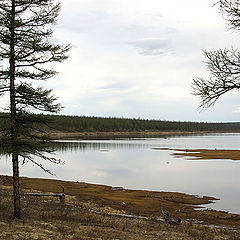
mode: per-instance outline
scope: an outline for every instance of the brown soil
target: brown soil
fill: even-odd
[[[12,220],[11,195],[11,185],[12,181],[11,177],[5,176],[0,176],[0,240],[15,239],[49,239],[53,240],[70,239],[76,240],[95,239],[136,239],[140,240],[151,239],[220,239],[240,239],[240,216],[235,214],[229,214],[225,212],[221,212],[205,210],[194,210],[198,205],[208,203],[216,199],[211,197],[199,197],[180,193],[128,190],[101,185],[45,179],[21,178],[21,192],[43,192],[60,193],[63,185],[66,196],[66,205],[62,206],[56,198],[52,197],[34,197],[26,196],[22,198],[23,220],[21,221]],[[182,223],[176,227],[163,222],[156,221],[156,219],[162,219],[161,209],[168,211],[173,218],[182,218]],[[109,213],[116,213],[145,216],[145,219],[131,219],[120,216],[109,216]],[[196,223],[201,221],[205,224],[224,225],[228,228],[211,227],[197,224]]]
[[[82,201],[94,203],[101,207],[105,207],[107,206],[111,208],[124,213],[151,217],[160,217],[162,214],[160,209],[167,210],[170,214],[170,215],[176,218],[187,219],[195,219],[198,221],[202,221],[207,224],[220,224],[240,226],[240,216],[235,214],[229,214],[226,212],[222,212],[210,210],[202,210],[200,205],[210,203],[218,200],[215,198],[206,196],[202,197],[174,192],[160,192],[137,190],[128,190],[121,188],[117,188],[109,186],[84,183],[85,182],[73,182],[47,179],[29,178],[21,177],[21,185],[22,191],[31,190],[56,193],[61,192],[61,188],[63,185],[66,195],[73,196]],[[1,179],[2,184],[6,186],[11,186],[11,178],[7,176],[2,176]]]
[[[219,159],[238,160],[240,160],[240,150],[227,150],[207,149],[178,149],[160,148],[152,148],[155,150],[170,150],[175,152],[171,154],[176,157],[187,157],[187,159],[196,160],[202,160]]]

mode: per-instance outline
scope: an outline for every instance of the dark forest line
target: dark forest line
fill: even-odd
[[[52,124],[51,125],[53,128],[64,131],[102,131],[181,131],[185,132],[194,131],[240,131],[240,122],[228,123],[214,123],[182,121],[175,121],[155,120],[127,118],[99,117],[75,116],[62,116],[50,116]]]
[[[98,117],[78,116],[56,115],[36,115],[39,117],[50,120],[50,131],[75,132],[107,132],[142,131],[170,131],[193,132],[201,132],[205,131],[222,132],[236,132],[240,131],[240,122],[213,123],[203,122],[179,121],[152,120],[146,119],[138,119],[106,117]],[[4,129],[8,128],[10,122],[9,119],[9,115],[6,113],[0,113],[0,128]],[[43,130],[48,127],[43,125],[42,125]]]

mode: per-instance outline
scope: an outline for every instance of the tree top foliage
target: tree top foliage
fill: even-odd
[[[200,108],[204,109],[214,105],[217,100],[224,94],[232,90],[236,90],[240,89],[240,53],[238,49],[234,48],[229,49],[223,48],[225,49],[221,49],[209,51],[205,50],[203,51],[205,58],[205,63],[210,74],[207,79],[201,77],[197,77],[193,79],[192,87],[193,89],[193,94],[200,97]],[[236,30],[240,30],[240,0],[220,0],[215,4],[218,5],[223,17],[227,23],[230,28]]]
[[[10,115],[1,115],[0,117],[9,118],[9,124],[4,127],[1,132],[2,136],[0,143],[6,150],[6,152],[16,154],[30,160],[41,167],[34,159],[33,156],[58,163],[54,158],[46,157],[43,153],[50,153],[50,150],[46,147],[46,143],[50,141],[47,135],[47,130],[43,130],[42,125],[48,126],[47,119],[35,114],[37,112],[43,112],[58,113],[62,106],[57,102],[57,97],[54,96],[51,89],[46,89],[39,84],[39,80],[46,80],[58,74],[53,68],[53,63],[62,62],[68,58],[68,53],[70,49],[70,45],[61,45],[52,40],[53,34],[53,26],[57,23],[57,19],[61,8],[60,2],[53,0],[0,0],[0,6],[0,94],[9,93],[10,99],[10,105],[5,110]]]
[[[10,50],[9,46],[13,40],[14,42],[15,79],[42,80],[46,80],[54,76],[57,72],[48,66],[52,63],[57,62],[61,62],[68,58],[67,52],[69,51],[70,45],[63,46],[49,41],[53,34],[52,26],[56,23],[60,8],[60,2],[57,3],[53,0],[15,0],[14,13],[12,11],[12,1],[6,0],[2,0],[0,6],[0,59],[2,60],[10,58]],[[2,80],[9,80],[9,70],[5,63],[2,67],[1,76]]]
[[[240,1],[238,0],[230,0],[232,1],[226,0],[220,0],[220,1],[216,3],[218,4],[221,12],[222,12],[223,16],[230,28],[230,29],[239,30],[240,28],[240,10],[239,12],[240,6]]]

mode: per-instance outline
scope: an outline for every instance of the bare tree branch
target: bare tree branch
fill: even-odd
[[[199,77],[194,78],[192,84],[193,94],[200,98],[200,108],[205,109],[215,104],[218,99],[224,94],[230,91],[240,89],[240,53],[237,49],[231,48],[233,49],[221,49],[210,51],[204,51],[205,59],[205,63],[208,70],[210,74],[208,78],[206,79]],[[222,13],[224,18],[232,29],[240,30],[240,0],[220,0],[214,5],[218,5]]]

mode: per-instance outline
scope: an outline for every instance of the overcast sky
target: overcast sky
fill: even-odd
[[[146,118],[168,120],[215,121],[240,121],[240,93],[232,92],[222,97],[215,106],[203,112],[199,112],[199,99],[191,94],[191,83],[193,78],[197,76],[209,76],[203,62],[202,49],[209,50],[234,46],[237,47],[240,39],[236,32],[228,31],[226,26],[217,7],[211,7],[217,0],[174,0],[170,1],[160,0],[62,0],[62,8],[55,34],[55,40],[64,44],[71,43],[70,58],[65,62],[56,66],[60,73],[57,77],[50,80],[45,86],[52,88],[65,108],[61,114],[93,116]]]

